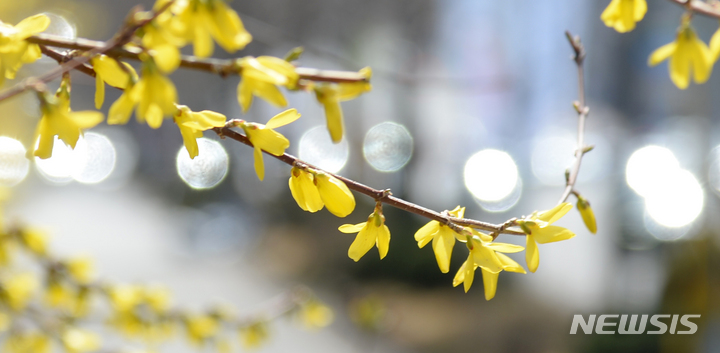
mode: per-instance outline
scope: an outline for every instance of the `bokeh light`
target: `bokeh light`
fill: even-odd
[[[298,152],[299,158],[308,163],[332,173],[337,173],[344,167],[348,160],[349,156],[349,147],[346,137],[338,144],[333,143],[326,127],[322,125],[310,129],[303,134],[298,145]]]
[[[639,149],[632,154],[627,163],[626,170],[626,181],[631,188],[641,196],[647,196],[666,185],[664,178],[679,169],[679,163],[673,152],[666,148],[654,145],[650,145]]]
[[[363,154],[367,162],[375,169],[382,172],[393,172],[399,170],[405,166],[411,158],[413,151],[413,138],[404,126],[393,122],[383,122],[371,128],[366,134],[363,145]]]
[[[211,188],[217,185],[224,179],[228,172],[229,159],[226,150],[219,142],[205,138],[197,139],[199,154],[193,159],[191,159],[185,147],[181,147],[177,154],[176,163],[178,174],[184,182],[194,189],[206,189]]]
[[[711,152],[709,156],[710,160],[708,170],[708,180],[709,184],[713,189],[716,193],[720,194],[720,146],[716,146]]]
[[[26,157],[26,150],[20,141],[4,136],[0,136],[0,186],[5,186],[10,187],[16,185],[25,179],[29,170],[29,161]]]
[[[545,134],[541,134],[534,140],[532,150],[531,163],[532,171],[536,178],[546,185],[565,185],[565,180],[563,176],[566,169],[571,166],[574,160],[574,153],[576,146],[576,142],[574,136],[568,133],[560,134],[556,134],[551,135]]]
[[[75,25],[67,20],[66,18],[60,15],[48,12],[43,13],[50,19],[50,24],[46,30],[42,33],[50,34],[62,37],[68,39],[75,39],[77,31]]]
[[[51,158],[50,157],[46,159],[35,158],[35,164],[41,176],[52,183],[63,184],[72,181],[73,168],[75,164],[73,160],[73,151],[71,147],[66,144],[55,135]],[[78,144],[83,138],[84,137],[79,137]]]
[[[507,153],[502,151],[491,149],[486,149],[476,153],[467,160],[464,169],[464,182],[466,187],[472,194],[476,198],[482,201],[499,201],[511,195],[516,188],[519,178],[517,166],[511,156]]]
[[[704,203],[704,194],[701,186],[693,174],[686,170],[682,170],[678,169],[668,174],[660,179],[664,185],[659,189],[645,196],[645,205],[649,216],[659,224],[666,227],[675,228],[686,226],[692,222],[699,216],[702,211]]]
[[[73,163],[71,175],[73,179],[81,183],[88,184],[96,184],[105,180],[114,170],[116,163],[116,151],[112,142],[106,136],[96,133],[90,132],[85,134],[83,139],[79,140],[73,152]]]

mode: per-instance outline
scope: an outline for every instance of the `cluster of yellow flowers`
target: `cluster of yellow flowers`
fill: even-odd
[[[657,49],[649,56],[648,64],[653,67],[661,62],[669,59],[668,67],[671,80],[678,88],[683,89],[688,88],[691,78],[696,83],[701,84],[706,82],[710,77],[713,66],[720,56],[720,27],[715,33],[709,42],[709,46],[698,37],[691,25],[692,12],[688,12],[682,16],[681,23],[675,40]],[[646,0],[613,0],[600,16],[606,25],[622,33],[632,31],[635,27],[636,23],[642,20],[647,10]]]
[[[289,298],[288,307],[270,317],[254,316],[248,319],[235,316],[226,309],[220,307],[201,313],[180,310],[171,306],[171,293],[163,287],[111,283],[98,281],[94,275],[93,261],[85,256],[61,260],[53,257],[48,250],[48,236],[42,231],[28,227],[3,227],[0,212],[0,333],[7,337],[0,346],[1,352],[16,353],[52,353],[57,345],[70,353],[95,352],[102,348],[102,341],[99,334],[88,328],[99,316],[108,312],[99,307],[97,299],[102,299],[111,308],[106,325],[124,337],[142,342],[153,349],[183,333],[189,342],[199,347],[217,347],[222,352],[229,352],[233,344],[228,338],[228,329],[238,335],[240,344],[245,348],[259,347],[269,339],[269,325],[271,320],[280,316],[291,316],[308,329],[327,327],[333,320],[333,311],[306,289],[295,291]],[[36,268],[19,271],[28,265],[28,259],[33,260]]]

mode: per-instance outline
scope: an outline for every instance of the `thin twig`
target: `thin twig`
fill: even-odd
[[[373,198],[375,200],[386,204],[439,222],[449,226],[458,232],[462,231],[462,226],[466,226],[487,231],[501,233],[516,235],[525,235],[523,232],[511,229],[506,229],[504,224],[498,225],[480,221],[469,219],[450,217],[391,195],[385,190],[378,190],[358,182],[336,174],[330,173],[307,163],[286,153],[278,157],[263,150],[268,155],[277,159],[289,165],[300,165],[304,166],[327,173],[344,182],[350,189]],[[252,147],[253,146],[249,139],[245,136],[227,127],[222,127],[212,129],[220,136],[227,137]]]
[[[710,4],[706,2],[697,0],[670,0],[670,1],[683,6],[689,6],[691,11],[703,15],[720,19],[720,6],[716,3]]]
[[[180,67],[209,72],[223,76],[234,74],[238,74],[242,71],[235,67],[235,60],[231,59],[226,60],[211,58],[200,58],[193,56],[181,55]],[[343,71],[321,70],[311,68],[297,67],[296,71],[302,79],[315,81],[334,82],[340,83],[345,82],[366,82],[368,78],[356,72]],[[95,41],[81,38],[75,39],[68,39],[54,35],[42,34],[38,34],[27,39],[27,42],[44,45],[86,51],[92,51],[102,47],[104,43],[99,41]],[[114,47],[104,53],[110,56],[138,60],[141,50],[137,48],[130,47],[126,48]]]
[[[95,55],[105,53],[113,49],[121,46],[128,42],[137,30],[153,20],[174,2],[170,1],[146,18],[133,22],[122,29],[111,39],[88,51],[86,55],[78,56],[38,77],[30,77],[4,91],[0,92],[0,101],[10,98],[36,86],[40,83],[46,83],[61,77],[65,73],[85,64]],[[128,17],[133,19],[135,14],[140,11],[139,7],[135,7]]]
[[[566,187],[558,203],[565,202],[574,189],[583,156],[585,152],[584,137],[584,133],[585,121],[590,109],[586,106],[584,76],[584,61],[586,53],[584,47],[581,42],[579,36],[574,36],[567,30],[566,35],[574,51],[574,55],[573,59],[576,63],[578,76],[578,100],[575,105],[576,110],[578,113],[578,129],[577,144],[575,154],[575,159],[566,182]]]

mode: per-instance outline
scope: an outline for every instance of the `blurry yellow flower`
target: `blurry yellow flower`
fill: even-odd
[[[178,110],[174,117],[175,122],[179,128],[183,139],[183,142],[189,154],[190,158],[195,158],[199,153],[196,139],[203,137],[203,131],[216,127],[221,127],[225,125],[226,117],[219,113],[207,110],[196,112],[191,111],[187,106],[181,105],[177,105]]]
[[[63,334],[61,338],[63,345],[68,353],[80,353],[96,351],[101,348],[101,338],[96,334],[86,330],[75,328],[68,328]]]
[[[15,26],[4,23],[0,21],[0,85],[3,85],[5,79],[13,79],[16,73],[24,63],[29,63],[33,62],[41,57],[41,52],[39,46],[35,44],[30,44],[25,41],[28,37],[43,31],[49,26],[50,20],[45,14],[39,14],[24,19]]]
[[[81,284],[87,284],[93,279],[94,271],[94,262],[91,258],[85,257],[79,257],[66,261],[66,267],[70,276],[76,281]]]
[[[159,69],[165,73],[169,73],[175,70],[179,66],[181,59],[180,52],[180,48],[185,45],[185,40],[178,35],[185,30],[184,24],[175,16],[169,11],[164,11],[157,16],[154,20],[142,27],[142,45],[154,59]],[[154,6],[155,11],[166,4],[167,0],[159,0]]]
[[[339,143],[342,139],[344,128],[343,115],[340,102],[350,100],[371,89],[370,82],[365,82],[343,83],[338,84],[334,83],[321,83],[313,86],[318,102],[322,104],[325,110],[327,128],[334,143]],[[370,68],[366,67],[358,72],[368,80],[370,79],[372,73]]]
[[[138,121],[143,122],[147,121],[150,127],[155,129],[160,127],[164,116],[174,116],[176,109],[175,104],[177,100],[177,94],[176,89],[172,81],[160,73],[155,65],[152,61],[148,60],[143,62],[142,75],[138,83],[133,86],[130,90],[130,101],[138,103],[136,114]],[[117,119],[121,121],[124,119]]]
[[[302,305],[299,311],[299,317],[304,326],[309,329],[323,328],[331,324],[334,318],[334,314],[331,308],[316,300],[310,300]]]
[[[636,23],[642,20],[647,10],[647,5],[646,0],[612,0],[610,3],[601,15],[601,19],[607,27],[612,27],[617,31],[622,33],[632,31],[635,27]]]
[[[10,327],[12,323],[12,316],[11,316],[4,312],[0,311],[0,332],[4,332],[8,330]]]
[[[59,282],[55,281],[51,281],[47,286],[45,293],[45,301],[48,306],[55,308],[63,308],[67,309],[73,306],[75,297],[71,290],[66,286]]]
[[[329,211],[336,216],[342,218],[350,214],[354,210],[356,203],[353,195],[348,188],[347,185],[333,176],[323,172],[319,171],[314,172],[314,179],[321,199]]]
[[[40,256],[45,256],[47,253],[47,247],[48,237],[46,233],[38,229],[32,228],[24,228],[21,232],[20,237],[23,245],[29,250],[33,253]]]
[[[387,306],[383,300],[375,295],[370,295],[352,300],[349,306],[349,312],[351,320],[357,325],[362,328],[370,331],[377,332],[382,330],[386,327],[388,315]]]
[[[238,100],[245,113],[250,107],[253,100],[253,96],[257,96],[276,106],[281,107],[287,106],[287,101],[277,86],[285,86],[289,88],[294,88],[299,77],[295,70],[294,66],[285,60],[279,58],[267,56],[262,56],[257,58],[251,57],[246,57],[238,60],[237,65],[239,67],[242,78],[237,90]]]
[[[8,337],[3,346],[3,352],[12,353],[51,353],[51,342],[49,337],[43,334],[35,332],[24,333],[19,331],[18,333],[14,333]]]
[[[35,134],[35,141],[38,141],[37,147],[34,152],[34,156],[44,159],[51,157],[54,141],[54,136],[56,136],[72,148],[74,148],[83,129],[91,128],[103,121],[103,114],[99,112],[89,111],[71,112],[69,105],[69,97],[57,97],[45,96],[41,101],[41,110],[44,114],[37,126]]]
[[[445,273],[449,272],[449,266],[452,252],[455,242],[457,234],[450,228],[434,220],[429,222],[415,233],[415,239],[418,243],[419,248],[422,248],[432,240],[432,245],[436,258],[439,267],[441,272]],[[459,218],[464,218],[465,208],[458,206],[456,208],[447,212],[454,217]]]
[[[654,66],[669,58],[669,64],[668,66],[671,80],[678,88],[683,89],[688,87],[690,80],[691,70],[693,75],[693,79],[696,83],[701,84],[707,81],[711,74],[713,61],[712,54],[706,44],[698,38],[694,30],[687,24],[683,24],[677,34],[676,41],[665,45],[655,50],[650,56],[648,62],[650,66]]]
[[[3,293],[7,304],[14,310],[23,310],[33,295],[39,284],[38,280],[33,274],[27,273],[13,275],[2,283]]]
[[[385,219],[380,204],[377,204],[373,213],[368,217],[368,221],[353,225],[351,224],[345,224],[339,227],[339,230],[344,233],[358,233],[355,240],[351,245],[348,252],[348,256],[356,262],[370,250],[375,245],[377,245],[381,260],[385,257],[389,249],[390,236],[390,232],[388,228],[385,224]]]
[[[99,55],[91,59],[91,63],[96,74],[96,82],[95,105],[96,109],[100,109],[103,105],[105,93],[105,83],[116,88],[125,89],[132,86],[132,84],[138,80],[137,72],[127,63],[117,61],[116,59],[103,55]],[[123,69],[120,65],[124,67]]]
[[[314,178],[313,174],[297,167],[293,167],[291,171],[291,176],[289,180],[289,187],[294,198],[301,209],[314,213],[322,209],[324,205],[317,188],[314,182]]]
[[[142,288],[132,285],[116,285],[108,288],[108,292],[113,309],[119,312],[126,312],[133,309],[142,302],[143,297]]]
[[[195,316],[190,316],[185,319],[186,330],[188,337],[193,343],[202,344],[206,340],[213,337],[218,333],[220,326],[218,322],[215,318],[205,315],[199,315]]]
[[[240,335],[242,346],[246,349],[250,349],[259,347],[267,341],[269,337],[269,332],[266,323],[262,322],[258,322],[248,326],[240,329]]]
[[[589,202],[585,199],[581,197],[578,197],[577,206],[582,218],[584,223],[588,229],[592,234],[596,234],[597,230],[596,220],[592,209]]]
[[[194,55],[200,57],[207,57],[213,54],[213,39],[228,52],[234,52],[245,47],[252,40],[252,36],[246,31],[237,13],[221,0],[213,0],[199,1],[186,0],[175,3],[173,10],[185,27],[181,37],[194,44]]]
[[[163,288],[155,287],[145,288],[145,299],[150,308],[157,313],[163,313],[167,311],[170,306],[171,298],[171,293],[167,289]]]
[[[132,93],[134,84],[129,84],[121,95],[111,106],[108,113],[107,123],[110,125],[126,124],[129,120],[137,101],[138,96]]]
[[[6,266],[11,263],[12,258],[12,254],[14,250],[14,243],[10,241],[10,238],[0,237],[0,266]],[[2,220],[0,216],[0,230],[2,226]]]
[[[572,208],[571,204],[566,202],[556,206],[551,210],[535,213],[529,217],[517,221],[517,223],[526,234],[526,258],[528,269],[533,273],[537,270],[539,263],[539,251],[537,245],[565,240],[572,238],[576,235],[566,228],[550,225],[567,213]]]
[[[517,245],[502,243],[494,243],[492,238],[488,235],[466,228],[474,234],[467,243],[470,252],[468,258],[463,264],[457,273],[453,280],[453,286],[457,286],[463,282],[465,293],[469,290],[473,282],[475,269],[479,266],[482,271],[485,295],[486,300],[490,300],[495,296],[497,285],[498,274],[503,270],[514,272],[525,273],[525,270],[513,260],[502,253],[513,253],[522,251],[523,247]]]
[[[266,125],[241,121],[239,124],[254,147],[254,164],[256,173],[261,181],[264,179],[264,165],[262,151],[265,151],[276,156],[281,156],[290,145],[289,140],[279,133],[273,130],[274,129],[289,124],[296,120],[301,116],[296,109],[290,109],[276,115],[270,119]]]

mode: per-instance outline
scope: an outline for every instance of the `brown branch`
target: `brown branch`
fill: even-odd
[[[496,233],[502,233],[516,235],[526,235],[523,232],[510,229],[504,224],[498,225],[470,219],[464,219],[447,216],[421,206],[393,196],[386,190],[378,190],[358,182],[323,170],[307,163],[293,156],[286,153],[280,156],[276,156],[265,151],[262,151],[266,154],[292,166],[297,165],[304,166],[327,173],[344,182],[350,189],[373,198],[378,201],[386,204],[439,222],[449,226],[458,232],[462,232],[462,226],[466,226]],[[227,127],[213,128],[213,131],[222,137],[227,137],[252,147],[253,146],[249,139],[245,136]]]
[[[697,0],[670,0],[670,1],[688,8],[694,13],[698,13],[703,15],[720,19],[720,6],[716,1],[712,4],[703,1]]]
[[[132,21],[122,29],[112,38],[106,42],[98,42],[101,44],[88,51],[86,55],[76,57],[68,61],[38,77],[30,77],[10,88],[0,92],[0,101],[10,98],[32,88],[37,88],[39,84],[46,83],[61,77],[64,73],[68,72],[85,64],[95,55],[105,53],[115,48],[120,47],[129,41],[137,30],[153,20],[174,2],[170,1],[147,18],[139,20],[134,20],[134,16],[140,12],[139,6],[131,10],[129,17]]]
[[[69,54],[59,52],[44,45],[39,45],[42,53],[58,62],[60,64],[67,62],[73,58]],[[95,77],[96,75],[95,71],[90,67],[86,63],[75,68],[77,70],[90,76]]]
[[[574,36],[567,30],[566,35],[573,49],[574,55],[573,59],[576,63],[578,75],[578,101],[574,103],[578,116],[578,128],[577,145],[575,153],[575,158],[566,181],[566,187],[558,203],[562,203],[566,201],[569,196],[573,191],[576,183],[583,155],[586,153],[586,147],[584,143],[584,135],[585,121],[590,109],[586,106],[584,76],[584,61],[586,53],[584,47],[581,42],[579,36]]]
[[[192,56],[182,55],[181,58],[180,67],[209,72],[223,76],[241,73],[234,65],[235,60],[231,59],[226,60],[211,58],[200,58]],[[54,35],[42,34],[38,34],[27,39],[28,42],[49,46],[86,51],[92,51],[102,47],[104,43],[99,41],[90,40],[82,38],[74,39],[68,39]],[[321,70],[311,68],[297,67],[296,71],[302,79],[315,81],[334,82],[340,83],[345,82],[366,82],[368,78],[356,72],[343,71]],[[105,51],[105,54],[115,57],[138,60],[141,50],[137,48],[121,48],[118,46]]]

